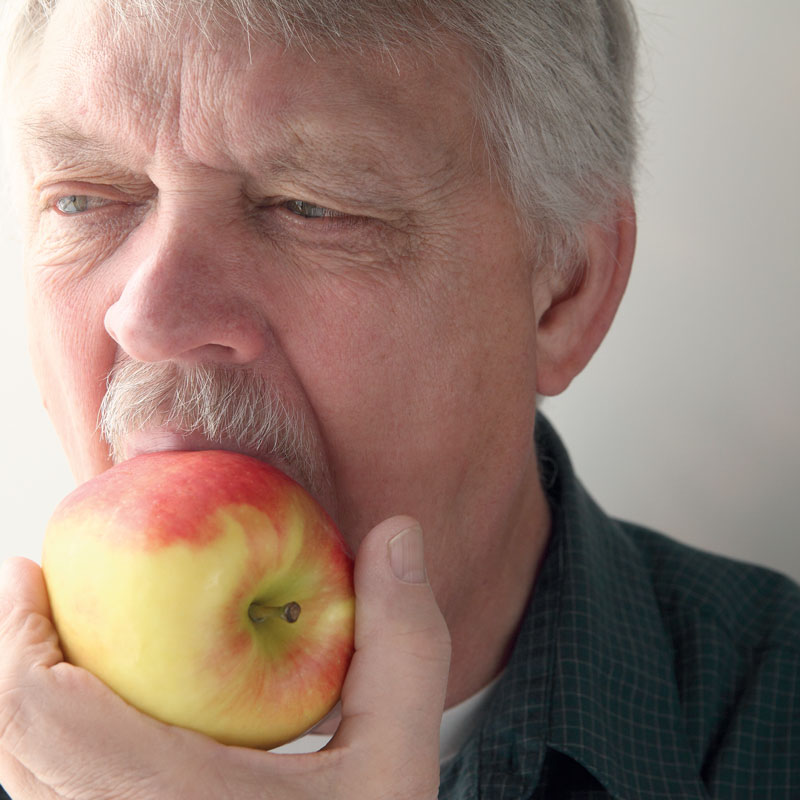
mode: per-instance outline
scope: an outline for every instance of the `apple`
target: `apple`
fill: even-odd
[[[353,651],[354,609],[352,563],[341,535],[313,497],[282,472],[254,458],[229,451],[209,450],[192,452],[169,451],[140,455],[121,463],[78,487],[58,505],[44,533],[43,568],[55,625],[66,660],[93,673],[131,705],[164,722],[204,733],[224,743],[269,749],[303,734],[335,706]]]

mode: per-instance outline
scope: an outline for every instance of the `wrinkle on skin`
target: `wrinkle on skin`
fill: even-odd
[[[108,451],[95,430],[104,379],[121,353],[182,364],[228,359],[276,380],[287,403],[308,421],[313,444],[334,481],[325,499],[354,551],[372,527],[398,512],[415,516],[426,532],[428,572],[453,634],[455,666],[449,703],[458,702],[493,676],[525,600],[547,532],[546,507],[539,493],[532,439],[535,410],[536,330],[528,258],[510,201],[489,170],[487,154],[477,146],[462,52],[440,53],[454,68],[431,71],[422,56],[398,53],[392,69],[376,55],[306,54],[266,43],[248,50],[244,42],[222,37],[215,49],[188,25],[175,42],[144,41],[136,23],[109,49],[101,2],[75,34],[73,0],[60,0],[22,118],[39,139],[27,147],[28,183],[43,192],[75,194],[71,181],[110,184],[129,200],[87,217],[65,218],[32,196],[27,261],[33,350],[39,384],[79,480],[108,467]],[[280,204],[294,198],[348,214],[348,224],[299,218]],[[495,587],[490,597],[464,597],[464,585]],[[60,121],[56,132],[41,128],[47,118]]]

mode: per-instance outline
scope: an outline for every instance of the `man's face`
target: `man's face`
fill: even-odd
[[[458,542],[475,530],[487,536],[511,523],[527,489],[521,478],[531,466],[535,387],[535,325],[530,272],[510,203],[487,163],[466,87],[467,62],[449,53],[435,61],[394,54],[394,59],[303,52],[232,36],[211,43],[188,25],[164,44],[143,35],[134,22],[120,38],[112,40],[101,8],[76,22],[73,2],[63,0],[47,34],[33,82],[27,89],[22,142],[28,189],[27,271],[33,357],[44,398],[78,479],[86,479],[110,466],[108,448],[96,428],[108,373],[117,360],[173,364],[182,370],[202,364],[248,370],[270,381],[286,407],[303,420],[320,474],[317,492],[354,547],[373,524],[394,513],[415,514],[432,536],[431,559],[458,565]],[[126,452],[230,443],[196,440],[172,430],[149,430],[130,435]]]

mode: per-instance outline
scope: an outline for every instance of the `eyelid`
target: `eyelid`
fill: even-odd
[[[106,207],[109,201],[104,198],[83,194],[72,194],[68,195],[62,195],[56,198],[52,205],[53,210],[60,215],[69,217],[74,216],[78,216],[93,210]],[[82,209],[78,209],[73,212],[67,212],[61,206],[62,200],[72,201],[74,203],[79,198],[87,199],[87,207]]]
[[[300,235],[316,233],[318,235],[333,235],[357,228],[363,228],[371,223],[380,223],[379,219],[364,214],[342,209],[336,204],[328,204],[323,200],[312,200],[302,195],[285,195],[261,196],[254,206],[265,221],[272,216],[275,224],[290,226]],[[290,209],[291,204],[302,204],[329,212],[319,216],[305,215]]]
[[[362,215],[356,215],[343,211],[316,202],[293,198],[278,204],[283,208],[303,220],[330,220],[351,219],[358,218],[363,219]],[[306,206],[306,212],[313,208],[323,212],[318,214],[312,213],[302,213],[298,206]]]
[[[301,199],[292,199],[283,203],[283,205],[293,211],[292,206],[305,206],[322,211],[324,213],[317,215],[308,215],[314,217],[341,216],[345,216],[344,213],[320,204]]]
[[[277,204],[272,205],[266,209],[277,213],[285,225],[291,225],[295,231],[312,235],[334,235],[349,231],[364,230],[372,223],[379,222],[371,217],[343,212],[307,201],[309,205],[317,205],[333,213],[316,217],[302,215],[290,210],[287,206],[290,201],[284,201]]]
[[[119,202],[124,203],[139,202],[143,199],[140,192],[135,193],[116,184],[100,183],[90,183],[75,181],[68,181],[37,187],[39,194],[39,202],[40,210],[52,209],[60,198],[71,196],[85,196],[107,201],[109,203]]]
[[[61,194],[54,197],[46,208],[56,214],[57,216],[69,219],[87,216],[91,216],[97,213],[101,213],[116,206],[125,205],[124,201],[86,194]],[[79,208],[71,212],[63,210],[59,207],[60,201],[69,199],[72,198],[87,198],[87,207],[82,209]]]

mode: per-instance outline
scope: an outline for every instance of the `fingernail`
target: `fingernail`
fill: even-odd
[[[388,543],[390,565],[396,577],[405,583],[425,583],[427,579],[424,562],[424,549],[423,536],[420,527],[415,525],[408,528],[395,535]]]

